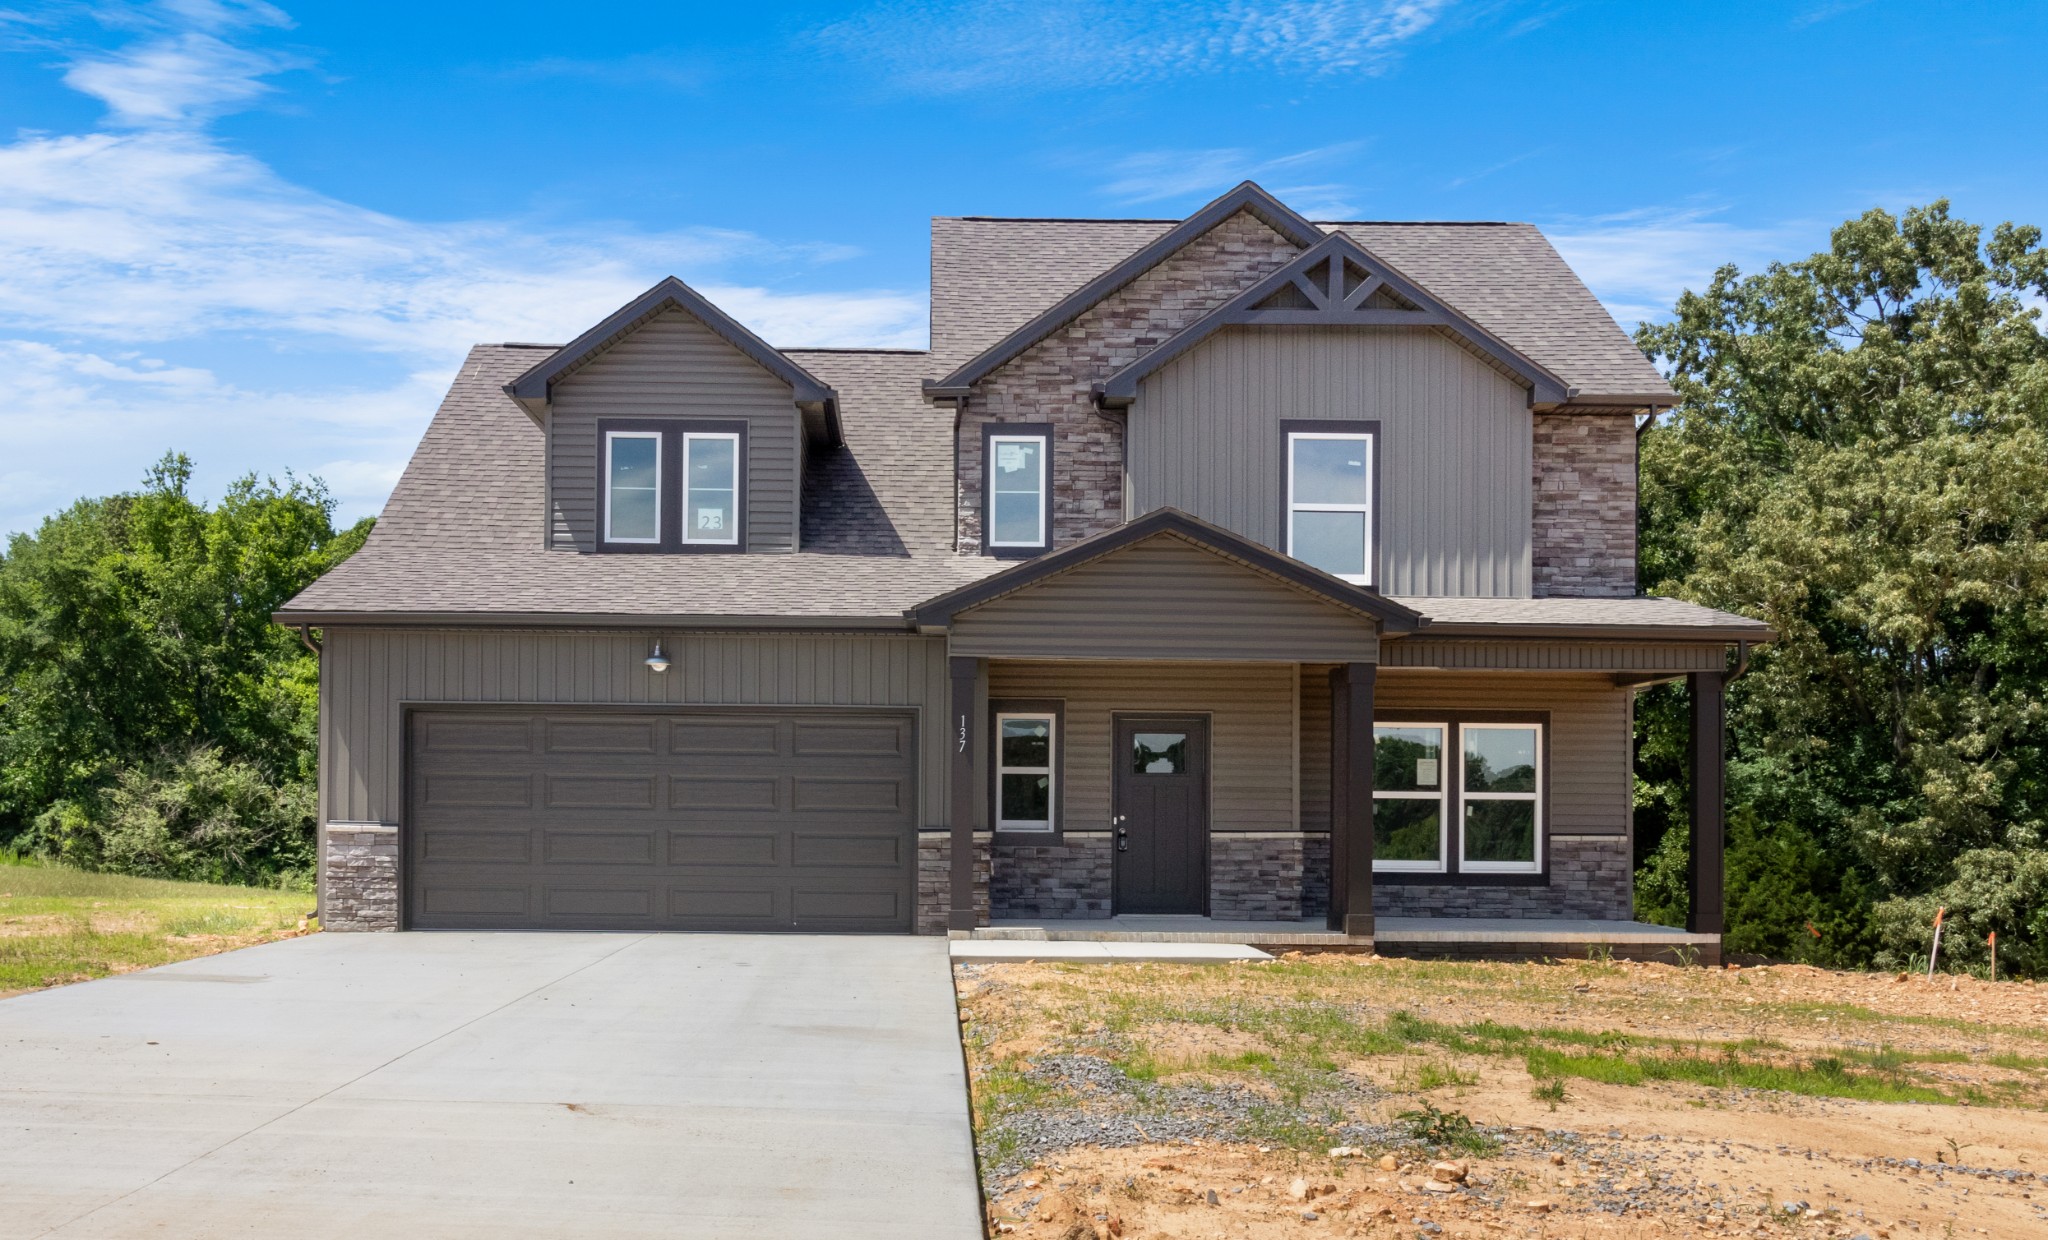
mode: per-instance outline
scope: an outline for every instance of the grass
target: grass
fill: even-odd
[[[139,878],[88,872],[0,855],[0,995],[111,975],[245,946],[295,933],[313,897],[303,892]]]

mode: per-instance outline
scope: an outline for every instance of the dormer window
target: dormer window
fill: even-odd
[[[1376,554],[1377,422],[1284,422],[1287,444],[1286,509],[1283,521],[1288,555],[1354,584],[1373,585]]]
[[[1040,553],[1050,546],[1051,428],[1043,425],[991,424],[985,428],[984,453],[986,463],[984,545],[988,554],[1016,558]]]
[[[736,552],[745,550],[746,490],[745,479],[746,431],[743,423],[679,419],[600,420],[601,455],[599,465],[600,550],[615,552]]]
[[[739,491],[738,468],[740,440],[738,433],[683,433],[685,489],[682,540],[691,544],[730,545],[738,543],[740,522],[737,501]]]
[[[661,494],[662,436],[656,432],[610,431],[605,434],[605,476],[604,537],[607,542],[657,546],[661,540]]]

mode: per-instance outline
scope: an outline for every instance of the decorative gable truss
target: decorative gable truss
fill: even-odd
[[[1556,405],[1574,392],[1551,372],[1496,337],[1340,232],[1315,244],[1289,263],[1109,377],[1094,389],[1098,404],[1113,409],[1134,403],[1141,380],[1226,327],[1259,325],[1429,328],[1445,332],[1530,388],[1531,406]]]

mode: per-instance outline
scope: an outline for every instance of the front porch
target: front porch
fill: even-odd
[[[1381,955],[1424,958],[1557,959],[1609,958],[1706,965],[1720,964],[1721,936],[1634,921],[1564,918],[1377,917],[1372,936],[1353,936],[1329,929],[1322,919],[1285,922],[1235,920],[1195,916],[1122,915],[1095,919],[1005,919],[971,930],[950,932],[954,940],[1067,943],[1164,943],[1244,945],[1269,951],[1371,951]]]
[[[1718,959],[1721,699],[1729,635],[1723,628],[1670,622],[1663,600],[1603,601],[1581,619],[1582,600],[1493,599],[1441,626],[1425,611],[1453,600],[1393,599],[1304,570],[1216,529],[1166,510],[921,607],[920,628],[948,639],[948,826],[921,841],[920,928],[979,940],[1228,943],[1404,954]],[[1694,919],[1686,932],[1633,922],[1631,697],[1638,684],[1688,679],[1696,706]]]

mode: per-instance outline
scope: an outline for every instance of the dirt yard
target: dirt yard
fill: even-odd
[[[1830,972],[1799,966],[1709,970],[1629,963],[1501,964],[1417,962],[1333,954],[1239,966],[980,964],[956,969],[992,1233],[1063,1240],[1367,1235],[1393,1238],[1791,1236],[2048,1238],[2048,985]]]

